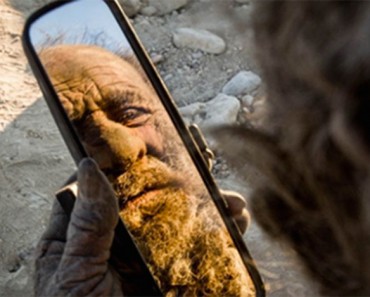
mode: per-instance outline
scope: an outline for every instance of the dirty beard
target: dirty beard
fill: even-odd
[[[165,164],[153,158],[149,157],[133,165],[130,170],[116,179],[114,187],[121,203],[120,215],[133,236],[155,279],[166,296],[254,296],[255,292],[251,280],[231,239],[214,207],[213,202],[204,203],[204,199],[189,194],[182,182]],[[156,191],[155,195],[139,197],[141,192]],[[133,199],[127,197],[138,197]]]

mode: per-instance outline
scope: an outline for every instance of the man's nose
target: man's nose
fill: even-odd
[[[93,157],[97,162],[102,170],[110,170],[119,172],[123,172],[135,162],[145,156],[147,151],[145,142],[135,133],[135,129],[130,128],[110,120],[105,117],[101,117],[100,111],[96,116],[93,116],[93,123],[95,132],[94,135],[97,139],[93,139],[87,143],[87,150],[91,157]]]

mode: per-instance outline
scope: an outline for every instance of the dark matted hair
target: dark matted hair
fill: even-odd
[[[256,130],[243,127],[223,128],[223,142],[234,149],[229,154],[234,163],[241,164],[242,159],[258,168],[265,176],[256,187],[251,202],[255,218],[271,235],[284,240],[294,247],[303,261],[309,273],[322,284],[323,294],[338,295],[370,295],[370,88],[370,1],[262,1],[255,4],[253,19],[257,59],[260,65],[267,91],[268,116],[266,127]]]

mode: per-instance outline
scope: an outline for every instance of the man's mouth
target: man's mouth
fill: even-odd
[[[152,189],[154,190],[145,191],[135,196],[129,197],[125,199],[119,199],[119,206],[121,210],[125,207],[132,206],[130,207],[135,207],[142,203],[144,203],[147,201],[155,199],[162,196],[161,193],[162,193],[164,189]]]
[[[160,192],[169,188],[175,188],[183,187],[183,183],[177,174],[164,163],[153,157],[147,157],[145,160],[135,163],[126,171],[120,174],[117,170],[104,171],[112,184],[119,201],[120,209],[124,208],[128,203],[131,205],[137,205],[142,202],[152,199],[160,195]]]

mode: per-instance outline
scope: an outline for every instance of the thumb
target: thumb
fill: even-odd
[[[91,259],[93,265],[106,263],[110,255],[109,251],[114,237],[114,230],[118,221],[118,202],[112,189],[107,179],[92,159],[85,159],[79,164],[78,175],[78,182],[79,190],[73,211],[71,215],[71,220],[67,232],[67,241],[62,259],[60,264],[61,268],[65,265],[70,268],[72,263],[79,257],[86,259]]]

